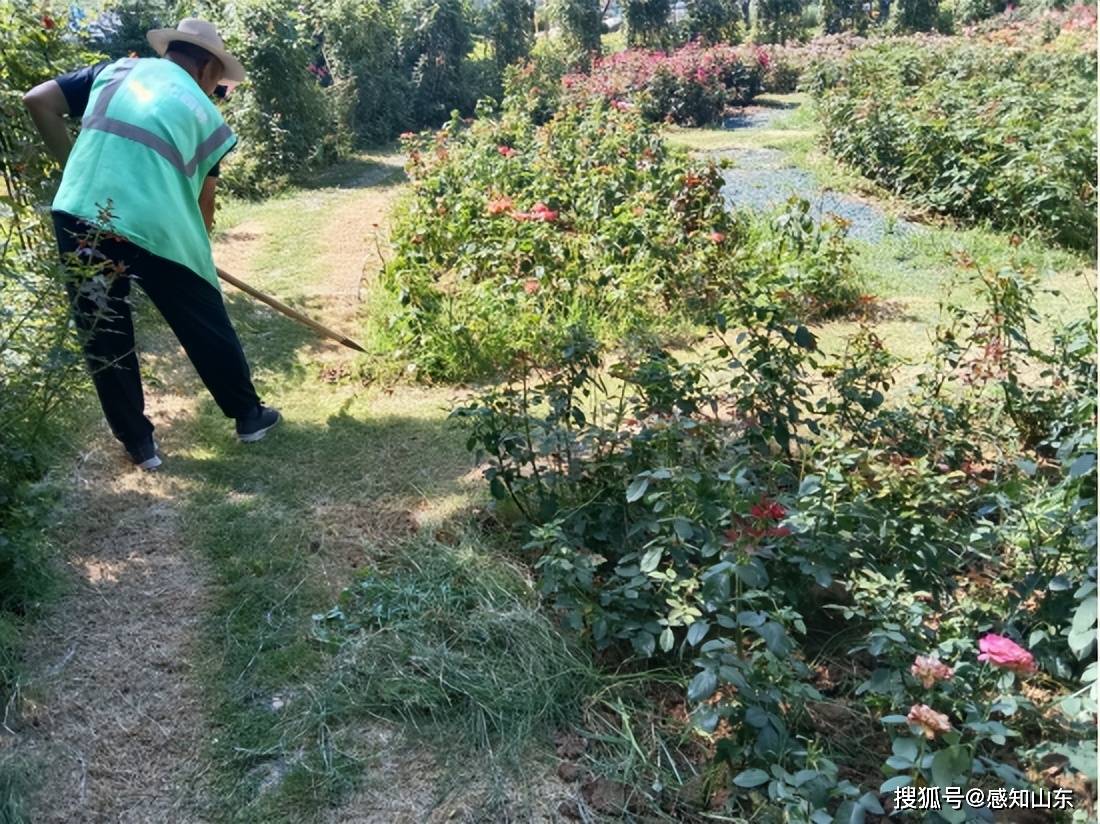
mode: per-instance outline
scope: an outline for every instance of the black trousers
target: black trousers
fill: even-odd
[[[212,396],[225,415],[234,419],[255,413],[260,403],[240,341],[231,324],[218,289],[190,269],[150,253],[117,236],[97,235],[95,229],[67,214],[54,211],[53,220],[63,263],[79,262],[67,287],[75,321],[83,335],[85,358],[108,424],[116,437],[126,445],[137,444],[152,434],[154,427],[144,413],[144,398],[134,337],[134,328],[129,296],[132,282],[136,280],[171,328]]]

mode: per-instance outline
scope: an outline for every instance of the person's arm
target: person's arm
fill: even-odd
[[[208,232],[213,231],[215,210],[215,193],[217,182],[217,176],[209,176],[205,178],[199,197],[199,206]]]
[[[64,166],[71,150],[72,145],[65,119],[70,112],[69,104],[59,84],[53,79],[37,85],[25,94],[22,99],[49,152]]]

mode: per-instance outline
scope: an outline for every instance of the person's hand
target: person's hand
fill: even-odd
[[[23,96],[23,102],[45,143],[47,150],[64,166],[71,150],[72,145],[65,119],[70,112],[68,103],[58,83],[51,79],[34,87]]]
[[[204,181],[202,189],[199,195],[199,205],[208,233],[212,231],[214,225],[215,207],[215,194],[217,182],[217,178],[208,176]]]

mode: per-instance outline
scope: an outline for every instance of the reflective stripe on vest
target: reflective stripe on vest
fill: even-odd
[[[149,252],[186,267],[220,289],[208,235],[198,201],[208,173],[237,140],[219,111],[182,67],[163,59],[121,59],[103,70],[95,80],[80,134],[72,148],[52,208],[107,229]]]
[[[193,176],[199,165],[228,138],[233,134],[230,127],[224,123],[197,147],[195,156],[185,162],[178,149],[154,133],[139,126],[108,116],[106,112],[110,102],[134,67],[134,60],[121,64],[100,94],[92,111],[88,112],[82,120],[82,128],[101,130],[142,144],[161,155],[186,177]]]

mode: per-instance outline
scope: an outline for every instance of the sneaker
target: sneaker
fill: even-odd
[[[281,419],[280,413],[276,409],[260,405],[257,411],[251,416],[236,419],[236,432],[240,442],[249,443],[262,439],[270,429],[274,427]]]
[[[160,466],[162,462],[157,453],[158,446],[153,438],[150,436],[137,444],[126,446],[126,450],[132,461],[137,467],[143,470],[153,470]]]

